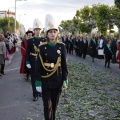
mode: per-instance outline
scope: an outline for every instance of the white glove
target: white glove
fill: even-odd
[[[30,69],[31,67],[31,65],[30,64],[25,65],[28,66],[26,67]]]
[[[66,90],[67,88],[67,87],[66,83],[63,83],[62,90]]]
[[[36,87],[37,92],[43,93],[42,92],[42,87]]]

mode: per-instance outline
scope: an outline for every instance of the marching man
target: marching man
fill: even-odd
[[[33,101],[37,101],[38,100],[38,96],[41,95],[36,91],[35,82],[35,62],[38,51],[37,53],[38,44],[39,46],[43,41],[44,43],[44,37],[43,39],[40,35],[42,30],[42,26],[40,21],[37,19],[35,19],[33,23],[33,25],[34,37],[28,40],[27,44],[27,48],[26,61],[26,65],[29,70],[30,68],[31,76],[31,81],[33,93]]]

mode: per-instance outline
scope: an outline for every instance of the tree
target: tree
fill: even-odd
[[[6,18],[8,17],[0,18],[0,29],[1,27],[5,34],[9,29],[10,32],[14,32],[14,18],[12,17],[9,18],[10,20],[10,28],[8,28],[8,18]],[[19,24],[16,20],[16,29],[20,28],[19,27]]]
[[[117,8],[120,9],[120,0],[116,0],[114,1]]]
[[[80,29],[82,33],[90,33],[92,29],[92,27],[88,24],[84,23],[80,23],[79,26]]]
[[[60,24],[60,25],[64,30],[69,31],[69,27],[72,23],[72,21],[71,20],[67,20],[63,21],[63,19]]]
[[[81,11],[81,18],[83,22],[86,21],[90,20],[89,19],[89,17],[91,10],[92,9],[88,6],[84,6],[83,10],[82,8]]]
[[[97,26],[99,31],[105,34],[106,34],[108,27],[110,22],[109,21],[111,18],[111,7],[107,5],[102,4],[98,3],[100,4],[93,5],[92,10],[91,8],[91,12],[93,19],[95,19]]]
[[[111,7],[112,17],[114,21],[114,23],[118,28],[119,38],[120,36],[120,8],[119,10],[116,6],[112,6],[114,7]]]

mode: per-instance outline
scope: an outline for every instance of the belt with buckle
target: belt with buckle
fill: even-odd
[[[53,68],[55,67],[55,63],[44,63],[45,66]],[[60,62],[58,66],[61,66]]]

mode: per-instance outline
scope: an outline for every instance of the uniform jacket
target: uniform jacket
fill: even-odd
[[[35,59],[37,57],[31,54],[36,54],[35,48],[39,48],[37,47],[43,42],[45,42],[45,39],[41,37],[42,38],[38,37],[40,38],[34,37],[30,39],[27,41],[27,48],[26,59],[26,63],[30,63],[31,67],[31,68],[35,68]]]
[[[107,43],[104,48],[104,52],[105,56],[109,58],[110,59],[112,59],[112,54],[113,56],[112,51],[109,50],[107,46]],[[111,48],[110,47],[110,49],[111,49]]]
[[[83,39],[82,44],[82,49],[85,50],[88,48],[88,42],[89,41],[85,40],[85,43]]]
[[[39,48],[41,57],[42,57],[44,63],[52,63],[56,64],[56,62],[59,56],[61,57],[61,63],[60,61],[61,66],[59,66],[56,72],[51,76],[47,78],[43,78],[40,76],[45,76],[51,73],[49,72],[47,72],[43,67],[41,63],[41,61],[38,55],[38,58],[37,56],[36,65],[35,76],[36,80],[41,81],[42,83],[42,87],[51,88],[58,88],[62,86],[63,85],[63,81],[66,80],[67,80],[68,70],[67,71],[66,55],[66,51],[64,43],[57,42],[55,46],[50,46],[46,41],[46,43],[40,46]],[[51,67],[47,67],[48,69],[52,69]]]

